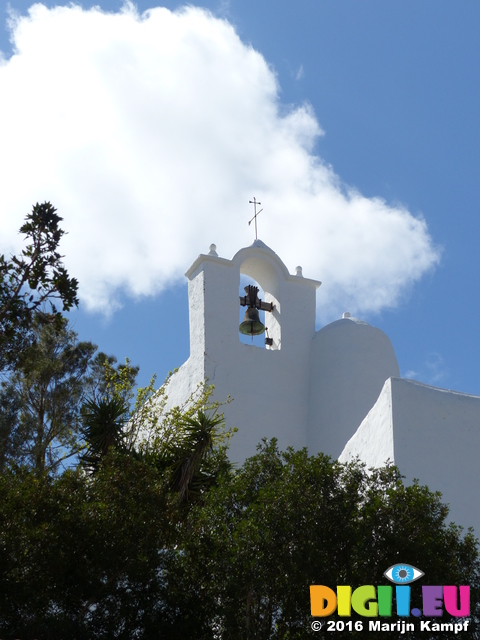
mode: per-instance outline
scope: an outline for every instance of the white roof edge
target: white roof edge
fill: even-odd
[[[279,256],[271,249],[261,241],[257,241],[258,243],[238,250],[232,260],[207,254],[200,254],[194,261],[184,274],[187,278],[191,278],[201,264],[205,262],[220,264],[231,267],[235,264],[237,256],[242,252],[250,252],[252,251],[259,252],[279,263],[283,271],[287,281],[303,284],[307,286],[313,286],[317,289],[321,286],[322,282],[317,280],[296,275],[290,274],[287,268]]]
[[[480,396],[476,395],[444,388],[438,387],[421,382],[413,379],[392,377],[391,380],[397,382],[402,382],[416,386],[423,387],[444,393],[454,394],[455,395],[480,399]]]
[[[290,281],[298,283],[303,283],[311,286],[313,285],[317,290],[322,284],[322,282],[313,279],[307,278],[300,276],[290,274],[287,276],[287,280]]]
[[[188,278],[192,275],[203,262],[217,263],[221,263],[225,266],[233,266],[232,261],[221,257],[203,254],[200,254],[195,260],[192,264],[187,270],[184,275]]]

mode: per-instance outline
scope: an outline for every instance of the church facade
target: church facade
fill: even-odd
[[[190,357],[172,377],[168,385],[168,407],[183,405],[203,380],[215,386],[214,399],[223,402],[229,395],[233,400],[223,407],[227,426],[239,428],[230,443],[229,456],[237,464],[255,453],[260,439],[276,437],[281,449],[307,447],[310,454],[323,452],[344,462],[358,457],[370,467],[383,466],[388,459],[396,464],[409,482],[416,478],[431,488],[442,492],[444,501],[450,503],[452,521],[480,532],[480,500],[477,495],[479,474],[478,455],[480,440],[480,398],[436,388],[401,378],[394,350],[388,337],[381,330],[348,315],[315,331],[316,292],[321,283],[304,277],[300,266],[292,276],[277,255],[259,239],[250,246],[242,249],[230,260],[218,256],[215,245],[211,245],[209,253],[200,255],[187,270],[190,326]],[[239,310],[246,310],[243,333],[260,311],[265,328],[261,348],[239,334]]]

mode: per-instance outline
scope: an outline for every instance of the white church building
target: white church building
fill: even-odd
[[[303,276],[300,266],[292,276],[278,255],[258,239],[251,246],[239,250],[231,260],[218,256],[215,245],[211,245],[209,253],[198,257],[187,271],[190,325],[190,357],[171,378],[168,387],[168,406],[183,405],[202,381],[215,385],[214,399],[223,401],[230,395],[233,401],[223,407],[227,426],[239,428],[230,443],[229,456],[237,464],[255,453],[261,438],[277,438],[280,449],[307,447],[310,454],[323,452],[344,462],[359,456],[369,467],[383,466],[387,460],[394,462],[409,483],[415,478],[433,490],[442,492],[444,501],[450,504],[452,521],[480,532],[479,464],[480,436],[480,397],[449,391],[401,378],[395,352],[389,339],[381,330],[348,315],[315,331],[316,292],[322,283]],[[247,336],[247,343],[241,341],[239,309],[247,311],[242,329],[246,333],[256,325],[258,310],[265,328],[260,349]]]

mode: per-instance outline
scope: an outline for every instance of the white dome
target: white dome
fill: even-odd
[[[310,387],[308,447],[311,454],[322,451],[337,459],[346,443],[350,439],[377,399],[386,380],[390,377],[399,377],[399,367],[391,342],[385,333],[363,321],[350,317],[345,317],[327,325],[315,333],[312,343],[310,373]]]

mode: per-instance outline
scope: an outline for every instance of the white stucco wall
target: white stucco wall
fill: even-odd
[[[385,383],[376,402],[354,434],[347,443],[339,457],[339,462],[347,462],[358,456],[366,464],[367,468],[384,466],[389,461],[393,463],[395,459],[394,454],[393,420],[392,409],[392,393],[391,388],[392,380],[390,377]]]
[[[340,460],[345,461],[358,455],[370,466],[382,466],[393,446],[394,461],[409,484],[415,478],[435,491],[441,491],[444,501],[450,504],[450,519],[464,527],[473,526],[477,534],[480,534],[480,500],[478,494],[480,479],[480,466],[478,460],[480,448],[480,397],[460,393],[434,387],[410,380],[395,378],[387,382],[377,402],[341,454]]]
[[[232,461],[241,463],[245,458],[254,454],[260,439],[276,437],[282,449],[291,446],[298,449],[307,445],[306,433],[308,402],[310,347],[315,330],[316,290],[321,283],[299,275],[291,275],[277,255],[259,240],[251,246],[240,250],[230,261],[211,254],[199,256],[188,271],[191,349],[190,358],[171,379],[168,390],[168,407],[182,404],[199,382],[205,379],[215,386],[214,399],[222,401],[230,395],[234,400],[224,408],[227,426],[240,429],[230,443],[229,456]],[[240,274],[245,274],[258,282],[275,305],[273,314],[265,313],[265,323],[275,341],[272,348],[263,348],[241,343],[239,339],[239,294]]]
[[[199,255],[185,275],[189,278],[190,344],[190,357],[169,383],[167,408],[184,403],[200,381],[205,380],[215,385],[215,399],[221,401],[230,396],[234,399],[225,409],[226,425],[240,429],[230,445],[230,458],[239,463],[254,453],[261,439],[276,437],[281,448],[307,446],[312,455],[322,450],[336,458],[375,402],[386,379],[399,375],[398,364],[390,341],[382,331],[354,318],[340,319],[315,332],[316,290],[321,283],[303,277],[301,268],[297,266],[296,275],[291,275],[279,257],[261,241],[255,241],[252,246],[242,249],[230,260],[219,257],[214,249],[207,255]],[[265,312],[265,323],[275,344],[265,350],[239,341],[239,286],[241,274],[249,276],[265,290],[265,299],[275,304],[273,313]]]
[[[312,454],[322,451],[337,459],[346,444],[376,401],[386,380],[392,376],[400,376],[397,360],[389,338],[381,330],[355,318],[348,317],[332,322],[316,333],[312,342],[309,404],[308,447]]]

